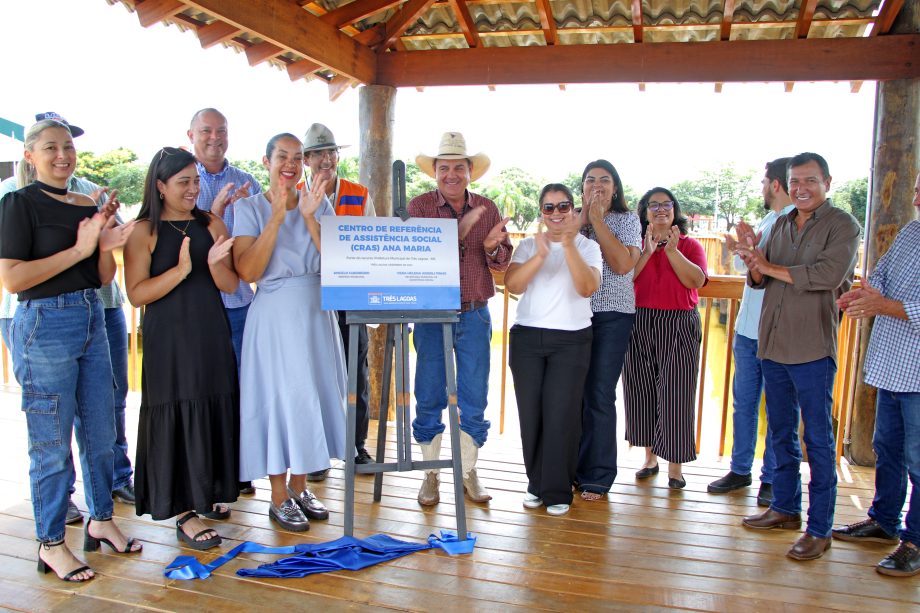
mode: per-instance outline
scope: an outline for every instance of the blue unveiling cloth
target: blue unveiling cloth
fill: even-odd
[[[318,573],[339,570],[357,570],[419,551],[435,548],[439,548],[451,555],[472,553],[475,543],[475,537],[468,533],[467,540],[461,542],[453,532],[441,531],[441,536],[430,535],[427,543],[414,543],[401,541],[380,533],[362,540],[346,536],[327,543],[313,544],[301,544],[285,547],[269,547],[246,541],[205,566],[193,556],[180,556],[167,566],[164,575],[169,579],[183,580],[207,578],[215,570],[241,553],[297,554],[253,569],[239,569],[236,575],[248,577],[296,578]]]

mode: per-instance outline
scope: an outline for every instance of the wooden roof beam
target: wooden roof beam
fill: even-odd
[[[884,4],[882,5],[876,18],[875,23],[868,36],[876,36],[880,34],[887,34],[892,27],[897,16],[904,4],[904,0],[884,0]]]
[[[399,5],[406,0],[356,0],[330,11],[319,18],[325,22],[338,28],[342,28],[386,10]]]
[[[282,48],[269,42],[262,42],[251,45],[245,49],[245,53],[250,66],[255,66],[276,57],[285,51]]]
[[[551,4],[549,0],[535,0],[541,23],[542,28],[544,33],[544,37],[547,45],[554,45],[558,42],[557,27]]]
[[[900,34],[869,38],[812,39],[683,43],[657,43],[653,45],[571,45],[435,50],[420,52],[393,52],[378,55],[378,73],[376,84],[411,87],[421,86],[592,83],[816,81],[880,80],[920,78],[920,62],[913,61],[920,53],[920,34]]]
[[[228,2],[221,0],[186,0],[186,4],[214,16],[281,48],[362,83],[374,83],[378,59],[373,51],[288,0],[248,0],[244,2]]]
[[[720,39],[723,41],[729,41],[730,39],[733,20],[733,15],[735,8],[735,0],[725,0],[724,4],[722,22],[721,20]]]
[[[342,75],[336,75],[328,83],[329,99],[332,103],[341,96],[352,84],[352,80]]]
[[[459,26],[469,47],[472,48],[480,46],[480,38],[473,19],[467,6],[465,0],[447,0],[455,15]]]
[[[241,33],[243,30],[221,20],[216,20],[208,24],[202,26],[197,29],[197,35],[202,48],[208,48],[231,39]]]
[[[295,81],[302,78],[311,79],[314,72],[323,67],[309,60],[300,60],[287,65],[286,70],[291,81]]]
[[[186,8],[184,3],[177,0],[145,0],[142,2],[136,2],[134,7],[137,13],[140,24],[144,27],[149,27],[163,20],[174,16]]]
[[[379,45],[379,49],[384,49],[393,44],[395,40],[405,32],[407,28],[421,16],[436,0],[408,0],[385,24],[385,32],[383,39]]]
[[[641,0],[632,0],[631,7],[634,43],[643,43],[643,20]]]
[[[813,19],[816,7],[817,0],[801,0],[799,13],[794,34],[794,38],[799,39],[807,38]]]

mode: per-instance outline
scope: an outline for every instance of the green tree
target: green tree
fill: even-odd
[[[118,199],[127,205],[131,205],[139,203],[143,200],[143,191],[146,174],[146,169],[140,165],[131,163],[118,166],[113,168],[108,177],[107,183],[110,188],[118,190]]]
[[[857,220],[861,227],[865,228],[865,222],[868,198],[868,178],[865,177],[844,182],[840,187],[834,189],[831,195],[834,205],[851,213]]]
[[[230,164],[252,175],[259,183],[263,191],[267,191],[269,187],[269,175],[268,171],[264,166],[261,161],[249,160],[232,160]]]
[[[337,169],[338,177],[355,182],[359,181],[359,157],[347,157],[345,158],[340,158]]]
[[[417,164],[413,162],[406,162],[406,193],[407,203],[415,197],[422,194],[433,190],[437,188],[436,181],[421,171]]]
[[[97,156],[92,151],[80,151],[77,155],[77,165],[76,172],[77,176],[84,178],[100,185],[108,185],[110,176],[115,168],[124,165],[137,161],[137,155],[129,149],[119,148]]]
[[[516,167],[505,168],[495,176],[481,189],[482,193],[494,201],[502,215],[511,217],[515,225],[522,231],[526,231],[530,225],[539,215],[539,194],[542,186],[529,172]]]
[[[716,215],[724,221],[727,229],[731,230],[742,217],[756,207],[759,196],[752,185],[753,170],[737,171],[731,163],[716,170],[706,170],[697,179],[685,180],[673,185],[671,190],[679,201],[685,214]]]

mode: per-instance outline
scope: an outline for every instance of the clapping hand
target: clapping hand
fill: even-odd
[[[186,236],[181,242],[177,267],[182,281],[191,273],[192,265],[190,254],[190,237]]]
[[[222,235],[220,235],[209,250],[208,255],[208,265],[211,266],[217,264],[229,256],[235,238],[228,238]]]
[[[323,178],[316,178],[309,189],[304,188],[300,193],[298,207],[305,221],[312,219],[323,200],[325,196],[326,188],[329,183],[329,179]]]

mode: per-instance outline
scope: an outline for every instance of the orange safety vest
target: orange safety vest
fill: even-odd
[[[339,179],[339,186],[335,208],[336,215],[341,216],[363,216],[366,202],[369,192],[365,186],[343,179]]]

